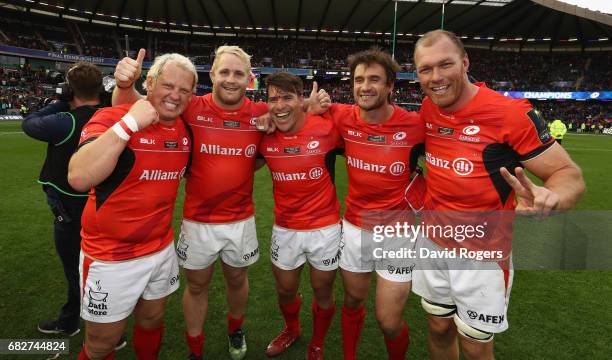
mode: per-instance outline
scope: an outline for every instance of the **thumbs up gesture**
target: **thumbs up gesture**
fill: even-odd
[[[306,107],[306,111],[313,114],[321,114],[327,111],[331,104],[331,99],[328,93],[323,89],[319,89],[316,80],[313,84],[312,90],[309,97],[305,103]]]
[[[136,81],[140,78],[142,70],[142,64],[146,53],[145,49],[141,48],[138,53],[137,57],[135,60],[128,57],[124,57],[117,65],[115,70],[114,75],[116,82],[116,86],[121,89],[131,88]]]

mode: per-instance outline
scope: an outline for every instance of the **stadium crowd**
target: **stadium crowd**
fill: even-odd
[[[540,111],[545,119],[550,122],[556,119],[560,120],[567,126],[569,131],[578,132],[600,133],[604,129],[612,127],[612,114],[609,103],[592,101],[587,102],[567,101],[540,101],[532,103]]]
[[[122,58],[129,48],[134,56],[134,49],[147,48],[147,59],[151,60],[158,55],[169,52],[177,52],[189,56],[195,64],[211,64],[215,48],[228,43],[238,45],[252,55],[253,67],[306,68],[335,70],[344,69],[347,56],[375,45],[390,51],[389,39],[371,41],[316,39],[294,39],[287,36],[280,38],[268,38],[209,36],[186,36],[179,34],[157,33],[123,29],[119,30],[101,26],[73,21],[62,21],[46,17],[32,16],[30,21],[7,15],[0,16],[0,42],[9,45],[56,52],[110,58]],[[612,72],[608,66],[612,61],[612,53],[533,53],[495,52],[478,49],[469,49],[471,61],[471,75],[478,80],[486,80],[495,90],[568,91],[595,91],[612,89]],[[411,41],[398,44],[396,58],[404,72],[413,72]]]
[[[15,69],[0,67],[0,115],[9,113],[9,108],[26,116],[42,107],[46,99],[54,97],[53,92],[54,86],[57,81],[49,78],[49,71],[42,69],[33,69],[27,64],[22,67]],[[558,118],[567,125],[570,131],[577,131],[584,122],[585,127],[581,132],[594,132],[601,131],[600,125],[604,128],[612,127],[612,110],[608,102],[592,101],[585,102],[567,101],[532,101],[535,107],[539,109],[546,120],[551,121]],[[393,95],[393,101],[403,106],[413,108],[422,102],[423,96],[418,84],[407,81],[397,82]],[[343,103],[351,103],[353,95],[350,82],[337,79],[318,79],[320,87],[326,89],[334,102]],[[247,92],[247,96],[255,101],[265,101],[267,96],[265,90],[261,89]],[[206,93],[211,91],[210,83],[198,87],[199,92]]]
[[[61,22],[53,18],[34,16],[27,20],[4,14],[0,17],[0,43],[19,47],[108,58],[119,58],[126,54],[126,42],[131,49],[145,48],[150,50],[147,56],[149,61],[163,52],[177,52],[189,55],[195,64],[211,64],[217,47],[229,42],[243,48],[252,56],[253,67],[304,68],[335,70],[345,69],[345,60],[349,54],[371,47],[374,43],[367,41],[309,40],[234,37],[188,37],[164,33],[146,33],[139,31],[122,29],[121,34],[113,28],[110,42],[108,28],[97,25],[70,21]],[[496,90],[521,91],[591,91],[612,89],[612,71],[607,64],[612,63],[612,53],[575,54],[494,52],[478,49],[468,49],[471,61],[470,72],[474,79],[486,82],[488,86]],[[27,65],[16,69],[0,68],[0,114],[5,113],[10,109],[17,109],[24,115],[38,109],[49,95],[55,82],[48,77],[49,71],[32,69]],[[560,119],[574,130],[585,124],[586,129],[598,129],[600,124],[609,128],[611,115],[610,108],[607,102],[535,101],[534,105],[540,110],[546,119]],[[423,98],[418,84],[403,81],[397,83],[393,95],[394,101],[405,106],[418,106]],[[350,103],[352,98],[351,83],[337,78],[316,78],[336,102]],[[412,44],[399,44],[396,58],[402,67],[402,71],[413,72],[412,55]],[[247,93],[253,100],[266,100],[265,90],[254,90]],[[210,84],[207,78],[203,76],[205,83],[199,85],[199,90],[210,93]],[[389,50],[389,42],[377,42],[377,46]]]
[[[17,69],[11,69],[0,67],[0,115],[7,114],[10,109],[17,109],[23,116],[39,108],[46,97],[44,89],[45,88],[46,72],[43,70],[34,70],[27,64]]]
[[[22,68],[16,69],[0,68],[0,115],[7,113],[9,109],[16,109],[24,116],[41,108],[47,98],[54,98],[53,91],[55,82],[49,79],[48,72],[43,69],[33,70],[27,64]],[[533,105],[540,111],[545,119],[549,121],[559,119],[567,125],[570,131],[577,131],[584,122],[585,126],[584,132],[594,132],[600,130],[600,124],[604,128],[612,127],[612,109],[609,102],[593,101],[582,102],[572,101],[532,101]],[[418,84],[403,81],[397,83],[393,93],[393,101],[403,106],[413,109],[423,101],[423,95]],[[344,81],[336,79],[318,79],[320,87],[326,89],[334,102],[343,103],[351,103],[353,97],[350,81]],[[265,101],[267,97],[265,89],[247,91],[247,96],[255,101]],[[198,87],[198,92],[207,93],[211,91],[210,83]]]

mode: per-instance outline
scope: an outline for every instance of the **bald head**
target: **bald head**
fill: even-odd
[[[466,54],[464,46],[461,40],[452,32],[444,30],[434,30],[428,32],[421,37],[415,44],[414,59],[413,59],[416,65],[416,53],[420,47],[431,47],[439,41],[445,39],[449,39],[456,49],[462,59]]]

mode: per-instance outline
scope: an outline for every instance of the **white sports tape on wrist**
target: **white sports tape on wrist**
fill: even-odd
[[[120,123],[118,122],[112,126],[112,130],[115,132],[117,136],[126,141],[127,141],[130,139],[130,135],[128,135],[126,131],[122,128]]]
[[[136,132],[139,130],[138,125],[135,119],[131,114],[127,113],[122,118],[122,119],[125,123],[132,131],[132,132]]]

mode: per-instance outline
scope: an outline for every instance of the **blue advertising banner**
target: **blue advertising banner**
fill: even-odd
[[[312,75],[312,69],[287,68],[260,67],[262,68],[258,68],[258,73],[261,74],[272,74],[278,72],[284,71],[289,73],[292,74],[300,76],[308,76]]]
[[[612,91],[588,92],[550,92],[528,91],[523,92],[509,91],[497,91],[505,96],[515,98],[523,99],[568,100],[612,100]]]
[[[114,67],[118,63],[119,59],[70,54],[63,54],[54,52],[10,46],[6,45],[0,45],[0,53],[17,56],[38,58],[50,60],[70,62],[86,61],[97,65]],[[211,67],[210,65],[196,65],[196,70],[199,72],[209,72]],[[143,64],[143,69],[149,69],[153,63],[146,60]]]
[[[5,45],[0,45],[0,53],[19,56],[31,57],[70,62],[85,61],[100,65],[116,66],[118,60],[116,59],[79,55],[71,54],[62,54],[54,52],[17,47]]]
[[[397,79],[400,80],[415,80],[417,77],[415,73],[397,73]]]

